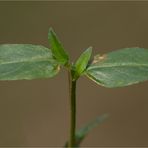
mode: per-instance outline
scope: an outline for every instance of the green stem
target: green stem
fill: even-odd
[[[69,75],[69,93],[70,97],[69,95],[70,99],[70,134],[69,145],[68,143],[69,148],[70,148],[74,147],[75,143],[75,137],[76,121],[76,80],[72,80],[72,74],[70,70]]]

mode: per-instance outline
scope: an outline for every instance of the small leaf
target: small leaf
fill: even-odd
[[[67,53],[66,53],[64,48],[59,40],[57,36],[52,28],[49,29],[48,37],[49,43],[50,43],[52,52],[55,58],[60,64],[64,65],[68,63],[69,58]]]
[[[45,78],[52,77],[58,73],[59,69],[59,67],[56,61],[54,60],[50,49],[47,48],[40,45],[22,44],[2,44],[4,45],[0,45],[0,80],[14,80],[27,79],[27,80],[39,78]]]
[[[148,80],[148,49],[138,48],[124,48],[126,49],[122,49],[115,51],[111,52],[107,54],[95,56],[94,60],[91,65],[87,68],[86,73],[86,75],[96,83],[106,87],[119,87],[131,85],[136,83]]]
[[[105,115],[102,115],[96,118],[96,119],[85,126],[81,128],[81,129],[76,132],[76,140],[75,147],[79,147],[81,143],[84,139],[89,133],[93,129],[106,120],[108,116],[108,114],[103,114]],[[65,147],[68,147],[68,141],[65,145]]]
[[[105,120],[107,119],[108,115],[106,114],[103,115],[96,118],[96,119],[85,126],[81,128],[81,129],[76,132],[76,146],[79,146],[81,143],[83,139],[84,141],[84,139],[90,131],[96,127],[100,124]]]
[[[75,70],[74,77],[76,79],[84,72],[87,66],[91,56],[92,51],[92,47],[89,47],[88,49],[83,52],[76,62],[74,66],[75,66]]]

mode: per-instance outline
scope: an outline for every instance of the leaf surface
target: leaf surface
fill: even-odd
[[[64,48],[57,36],[53,29],[51,27],[49,30],[48,36],[49,44],[51,45],[51,49],[54,56],[59,63],[63,65],[67,64],[69,59],[68,54],[66,53]]]
[[[98,84],[107,87],[119,87],[131,85],[136,83],[148,80],[148,49],[138,48],[124,48],[126,49],[122,49],[105,54],[101,56],[99,55],[95,56],[94,60],[91,65],[90,64],[87,70],[86,73],[87,76]]]
[[[0,45],[0,80],[19,80],[24,79],[29,80],[39,78],[45,78],[52,77],[57,74],[59,70],[57,62],[54,60],[52,55],[51,50],[45,47],[40,45],[22,44],[2,44],[4,45]]]
[[[80,76],[85,70],[87,66],[91,56],[92,51],[92,47],[89,47],[88,49],[83,52],[76,62],[74,66],[75,66],[75,73],[74,78],[76,78]]]

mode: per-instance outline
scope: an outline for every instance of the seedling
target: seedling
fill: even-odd
[[[43,78],[49,78],[54,76],[59,73],[60,68],[66,68],[68,73],[69,81],[69,94],[71,102],[70,104],[71,111],[70,109],[71,116],[69,140],[66,142],[65,147],[79,147],[82,141],[91,129],[95,127],[106,119],[107,115],[106,114],[101,116],[81,129],[76,132],[76,85],[77,81],[83,74],[95,82],[99,85],[110,88],[127,86],[148,80],[148,49],[140,48],[136,47],[132,48],[126,48],[111,52],[101,55],[96,55],[92,60],[91,56],[92,52],[92,47],[90,47],[85,51],[81,55],[74,64],[71,63],[68,55],[64,48],[60,42],[52,28],[49,28],[48,38],[50,46],[50,49],[40,45],[24,44],[6,44],[0,45],[0,80],[29,80]]]

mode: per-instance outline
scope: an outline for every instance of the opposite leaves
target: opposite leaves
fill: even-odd
[[[52,77],[57,74],[59,70],[57,62],[54,60],[50,49],[47,48],[39,45],[23,44],[3,44],[5,45],[0,45],[0,80],[14,80],[27,79],[27,80],[39,78],[45,78]]]
[[[140,82],[148,80],[148,49],[138,48],[126,48],[120,50],[111,52],[107,54],[95,56],[94,60],[90,66],[88,68],[86,72],[86,75],[91,79],[97,83],[103,86],[108,87],[119,87],[126,86]]]

